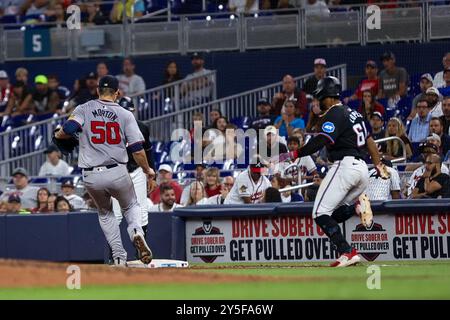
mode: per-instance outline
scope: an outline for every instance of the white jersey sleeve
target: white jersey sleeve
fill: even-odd
[[[308,174],[316,170],[317,170],[316,164],[314,162],[311,156],[306,156],[301,158],[300,165],[305,167],[307,171]]]
[[[390,173],[390,191],[399,191],[401,190],[400,183],[400,179],[398,171],[392,168],[387,167]]]

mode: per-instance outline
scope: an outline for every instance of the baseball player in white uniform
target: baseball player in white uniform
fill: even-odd
[[[236,181],[225,199],[224,204],[237,204],[258,203],[262,202],[265,190],[271,186],[271,184],[267,177],[263,175],[264,166],[259,161],[255,164],[251,164],[247,169],[240,173],[236,179]]]
[[[147,265],[152,259],[152,253],[145,240],[142,228],[142,216],[130,176],[125,165],[128,161],[127,149],[132,152],[133,157],[144,173],[150,177],[154,176],[154,171],[150,168],[143,146],[144,138],[132,113],[126,110],[114,102],[117,98],[119,86],[117,79],[112,76],[108,75],[100,78],[97,92],[100,98],[77,106],[63,127],[55,133],[55,139],[71,139],[76,132],[80,132],[79,139],[79,153],[78,164],[82,171],[83,179],[87,191],[93,200],[98,210],[100,225],[111,248],[115,266],[126,266],[127,254],[123,246],[120,233],[119,224],[113,213],[111,196],[118,200],[128,224],[127,230],[132,241],[138,252],[140,260]]]

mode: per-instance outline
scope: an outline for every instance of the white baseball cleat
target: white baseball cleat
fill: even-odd
[[[371,228],[373,224],[373,214],[370,203],[370,198],[364,193],[359,196],[357,201],[355,205],[355,208],[356,212],[359,216],[363,225],[367,228]]]
[[[330,264],[330,267],[345,267],[349,266],[354,265],[360,262],[361,260],[356,249],[352,248],[352,251],[349,253],[345,253],[340,256],[336,261]]]
[[[136,248],[138,252],[139,258],[144,264],[149,264],[152,260],[153,256],[151,251],[146,242],[143,236],[137,233],[136,233],[133,238],[133,243]]]

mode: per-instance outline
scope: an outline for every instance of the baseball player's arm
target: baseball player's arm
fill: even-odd
[[[80,130],[81,130],[79,123],[74,120],[68,120],[59,130],[55,132],[55,137],[58,139],[68,139],[72,138],[75,133]]]
[[[147,158],[146,153],[142,146],[142,143],[136,143],[131,147],[132,155],[137,164],[143,169],[143,172],[151,178],[155,177],[155,173],[154,171],[149,165]],[[134,150],[132,149],[135,148]],[[136,150],[138,151],[133,151]]]

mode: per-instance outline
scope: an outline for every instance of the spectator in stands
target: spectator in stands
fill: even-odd
[[[433,86],[438,89],[446,86],[446,84],[444,78],[444,74],[446,69],[450,68],[450,52],[447,52],[442,61],[443,67],[442,71],[436,73],[433,81]]]
[[[27,86],[21,81],[17,81],[14,85],[13,90],[12,88],[13,93],[10,97],[8,104],[4,112],[0,112],[0,117],[5,115],[9,115],[13,116],[31,114],[33,111],[32,94],[28,90]]]
[[[100,9],[100,7],[98,3],[94,3],[88,2],[84,4],[85,8],[86,15],[82,16],[81,20],[84,24],[89,25],[102,25],[108,23],[108,17],[104,16],[103,12]]]
[[[190,190],[189,195],[188,202],[187,200],[186,206],[199,205],[206,204],[207,196],[203,182],[199,181],[195,181],[191,183],[189,190]]]
[[[49,0],[25,0],[20,9],[21,15],[38,15],[45,14],[45,11],[49,8],[50,2]]]
[[[262,201],[260,202],[267,203],[282,203],[283,201],[282,196],[278,189],[274,187],[269,187],[264,191],[264,195]]]
[[[68,113],[78,105],[83,104],[87,102],[98,98],[97,92],[98,82],[98,75],[94,72],[90,72],[84,79],[80,79],[80,83],[84,83],[85,84],[78,89],[74,97],[70,99],[69,108],[65,111]]]
[[[160,188],[161,196],[161,202],[158,204],[154,204],[150,206],[149,205],[148,211],[151,212],[172,212],[175,208],[180,207],[182,206],[176,203],[176,195],[174,190],[172,186],[168,184],[162,184]]]
[[[330,15],[330,11],[327,5],[324,1],[318,0],[307,0],[304,6],[305,12],[306,17],[323,18],[328,18]]]
[[[211,197],[220,194],[221,189],[220,178],[220,173],[218,168],[212,167],[206,170],[204,183],[206,195],[207,197]]]
[[[404,68],[396,66],[396,62],[395,55],[391,52],[387,50],[381,57],[384,67],[379,76],[380,86],[378,94],[378,98],[385,98],[393,100],[396,104],[402,96],[403,97],[407,94],[407,90],[409,82],[409,76],[407,72]]]
[[[445,157],[449,151],[450,149],[450,137],[448,134],[444,133],[444,127],[441,118],[436,117],[432,117],[430,121],[430,132],[431,134],[435,134],[439,137],[441,150],[440,154],[444,156],[445,159]]]
[[[0,201],[0,214],[4,214],[7,213],[7,201]]]
[[[412,155],[412,146],[410,140],[406,135],[405,127],[400,119],[396,117],[393,117],[388,121],[386,133],[386,137],[390,137],[395,136],[399,137],[404,143],[406,147],[406,156],[408,160]],[[401,143],[397,140],[388,140],[382,149],[384,159],[391,160],[403,156],[403,148]]]
[[[296,113],[295,100],[289,100],[285,102],[285,103],[281,111],[281,115],[276,118],[274,122],[274,126],[279,130],[279,134],[287,139],[288,136],[292,134],[293,129],[296,128],[305,129],[305,123],[303,119],[296,117]]]
[[[450,96],[447,96],[443,98],[442,107],[443,112],[443,116],[440,117],[443,123],[444,129],[444,133],[449,134],[450,136]]]
[[[37,195],[37,205],[33,210],[32,208],[32,213],[46,213],[50,212],[49,207],[48,201],[51,194],[49,190],[47,188],[43,187],[38,190]]]
[[[405,189],[404,193],[407,198],[411,198],[413,191],[423,174],[426,170],[425,166],[425,162],[428,156],[434,154],[438,155],[439,151],[439,147],[435,144],[431,143],[431,139],[430,142],[427,141],[420,144],[419,149],[421,156],[421,162],[424,164],[416,168],[410,165],[406,167],[405,171],[413,171],[412,175],[409,178],[405,185]],[[442,163],[441,170],[442,173],[449,174],[448,168]]]
[[[367,60],[365,68],[365,73],[367,78],[362,80],[358,86],[358,87],[353,95],[349,97],[344,99],[344,103],[346,104],[350,101],[355,100],[363,100],[363,93],[366,91],[371,91],[373,98],[377,95],[379,90],[378,67],[375,61],[371,60]]]
[[[62,3],[56,2],[51,1],[50,5],[46,11],[45,12],[46,17],[46,21],[50,21],[56,23],[58,27],[66,23],[66,15],[64,7]]]
[[[99,79],[109,74],[109,70],[108,67],[105,62],[99,62],[96,67],[96,72],[97,76]]]
[[[275,117],[276,116],[271,115],[271,105],[266,98],[262,98],[258,100],[257,105],[258,116],[251,121],[250,127],[256,130],[264,129],[266,127],[273,124]]]
[[[48,86],[50,90],[56,91],[59,97],[60,101],[61,102],[62,102],[69,98],[70,94],[70,90],[66,87],[65,86],[61,86],[60,83],[58,76],[54,74],[47,76],[48,80]]]
[[[298,158],[291,162],[287,162],[280,164],[278,169],[274,170],[281,173],[281,177],[290,179],[294,184],[301,184],[310,181],[317,172],[317,168],[311,156],[307,156]],[[298,151],[304,144],[303,137],[301,136],[299,137],[291,136],[287,139],[288,149],[290,151]],[[287,170],[288,166],[290,166],[295,163],[297,166]]]
[[[0,17],[4,15],[11,15],[16,16],[20,13],[20,9],[23,4],[25,0],[11,0],[3,1],[4,0],[0,1]]]
[[[68,179],[61,184],[61,188],[62,194],[64,197],[70,204],[73,209],[78,210],[82,209],[86,209],[87,207],[82,197],[79,196],[75,194],[75,187],[73,183],[72,179]]]
[[[126,16],[129,18],[135,18],[142,17],[145,13],[146,9],[145,8],[145,4],[143,0],[126,0],[125,6]],[[124,13],[124,8],[122,0],[115,1],[112,9],[110,13],[110,21],[113,23],[121,23],[123,18]]]
[[[61,154],[56,146],[50,145],[44,153],[47,155],[47,160],[41,167],[39,171],[39,176],[66,176],[70,174],[71,169],[69,165],[65,161],[61,159]]]
[[[258,203],[262,202],[265,190],[271,186],[271,184],[267,177],[262,174],[265,169],[264,165],[259,161],[255,161],[255,163],[250,164],[247,170],[242,171],[237,177],[235,183],[226,198],[224,204],[239,204]]]
[[[174,189],[176,197],[176,203],[180,203],[180,200],[182,192],[183,191],[181,187],[177,182],[173,180],[173,171],[170,165],[166,164],[162,164],[159,166],[158,173],[159,187],[155,188],[149,195],[150,200],[155,204],[160,203],[160,186],[164,184],[170,185]]]
[[[223,181],[220,188],[220,194],[215,195],[207,198],[207,199],[204,204],[215,205],[224,204],[225,200],[227,196],[234,184],[234,179],[232,176],[228,176],[223,178]]]
[[[371,201],[380,200],[384,201],[392,199],[400,199],[401,195],[400,178],[397,170],[392,167],[392,162],[383,158],[382,160],[391,176],[387,179],[383,179],[380,177],[376,168],[372,168],[369,172],[369,183],[366,190],[366,193]]]
[[[439,117],[443,115],[442,106],[441,100],[440,102],[439,100],[440,96],[439,92],[436,88],[432,87],[426,90],[426,99],[427,99],[429,103],[430,113],[432,117]]]
[[[258,12],[259,8],[259,1],[257,0],[228,0],[228,7],[229,11],[239,13],[253,13]]]
[[[321,128],[319,127],[320,121],[320,116],[321,112],[320,105],[319,101],[317,99],[313,99],[311,102],[311,110],[309,115],[308,122],[306,126],[305,131],[309,133],[317,132]]]
[[[314,61],[314,74],[312,77],[308,78],[304,84],[303,90],[307,93],[306,94],[312,95],[317,86],[318,81],[326,76],[326,60],[322,58],[316,58]]]
[[[421,92],[415,96],[412,102],[412,106],[410,114],[407,118],[407,120],[412,120],[416,115],[417,111],[415,107],[418,101],[427,98],[426,91],[433,86],[433,79],[431,75],[432,74],[426,73],[421,76],[420,82],[419,84]]]
[[[60,99],[56,91],[50,89],[48,85],[48,78],[44,75],[37,75],[35,78],[35,88],[32,96],[34,105],[34,112],[39,115],[51,113],[55,113],[60,103]]]
[[[418,116],[413,119],[410,126],[409,131],[408,137],[412,143],[417,143],[422,141],[428,136],[429,130],[429,124],[432,117],[430,113],[431,110],[429,100],[419,100],[416,106]]]
[[[73,211],[74,211],[74,209],[68,200],[63,196],[57,196],[55,202],[55,206],[56,212],[61,213],[67,213]]]
[[[119,88],[122,96],[130,96],[136,94],[142,93],[146,90],[146,86],[144,81],[142,77],[136,74],[135,73],[135,65],[133,60],[128,57],[123,60],[123,74],[118,75],[116,76],[119,82]]]
[[[310,186],[305,189],[305,202],[314,202],[319,188],[328,171],[327,167],[324,166],[319,169],[317,174],[313,176],[313,185]]]
[[[187,106],[191,106],[196,103],[201,103],[208,102],[212,98],[213,88],[214,83],[212,79],[207,76],[211,71],[205,68],[204,67],[205,62],[202,54],[195,52],[191,57],[191,63],[194,71],[186,76],[185,79],[187,80],[191,79],[191,81],[184,83],[181,87],[181,93],[184,97],[184,102]],[[206,77],[200,77],[204,75]]]
[[[172,60],[167,63],[164,73],[163,84],[168,84],[181,80],[182,78],[180,71],[176,62],[177,61]]]
[[[9,82],[9,78],[7,73],[3,70],[0,70],[0,112],[2,112],[7,108],[9,100],[11,99],[12,93],[12,87]]]
[[[448,174],[442,173],[441,168],[441,158],[437,154],[432,154],[427,156],[425,164],[425,171],[418,182],[413,191],[412,197],[413,199],[428,198],[446,198],[450,197],[450,178]]]
[[[229,124],[227,118],[220,116],[220,117],[215,119],[211,127],[212,128],[207,129],[205,133],[203,141],[203,145],[208,145],[212,143],[218,148],[222,147],[225,142],[225,137],[227,125]]]
[[[15,73],[16,81],[22,81],[26,86],[28,83],[28,70],[25,68],[20,67],[18,68],[17,68]]]
[[[215,123],[218,118],[223,117],[222,113],[221,113],[220,109],[212,109],[209,114],[209,122],[211,125],[211,126]]]
[[[444,96],[450,96],[450,67],[448,67],[444,72],[444,78],[445,84],[443,87],[439,88],[439,92]]]
[[[306,117],[308,110],[307,101],[305,93],[300,89],[296,87],[296,83],[294,79],[291,75],[284,75],[282,82],[282,92],[276,93],[272,100],[272,114],[279,116],[281,113],[283,107],[287,101],[295,101],[295,116],[301,118]]]
[[[190,133],[191,139],[194,139],[194,130],[196,126],[201,128],[202,131],[201,132],[202,138],[203,136],[203,134],[206,129],[204,125],[203,117],[203,113],[199,112],[194,112],[192,116],[193,124],[192,128],[190,129]]]
[[[11,195],[16,195],[20,197],[23,208],[28,209],[35,208],[37,203],[36,200],[36,195],[39,187],[31,186],[29,185],[28,176],[28,171],[24,168],[20,167],[15,169],[12,173],[13,182],[15,187],[15,189],[10,190],[3,193],[0,200],[6,200]]]
[[[360,106],[358,110],[358,111],[363,117],[366,122],[370,122],[370,116],[375,112],[377,112],[384,116],[385,111],[384,106],[377,102],[375,97],[370,90],[367,90],[363,92],[363,98]]]
[[[51,193],[48,199],[48,212],[56,212],[56,199],[58,196],[57,192],[52,194]]]
[[[278,190],[282,189],[289,186],[290,184],[290,179],[285,178],[281,177],[281,173],[276,173],[272,178],[271,183],[272,187]],[[303,197],[296,192],[288,191],[286,192],[282,192],[281,194],[281,198],[283,203],[298,202],[302,202],[304,201]]]
[[[260,155],[262,163],[269,163],[270,158],[281,153],[287,152],[287,148],[286,145],[280,142],[280,138],[278,130],[275,126],[269,126],[264,129],[264,135],[265,139],[264,139],[258,143],[258,154]]]
[[[213,149],[212,146],[205,151],[205,155],[204,160],[207,161],[213,160],[221,164],[223,161],[237,159],[241,155],[244,150],[243,146],[236,141],[236,133],[237,127],[232,124],[227,124],[225,128],[225,140],[223,140],[222,134],[214,138],[213,143]]]
[[[6,212],[9,213],[23,214],[27,214],[31,213],[25,208],[22,208],[21,198],[17,195],[15,194],[9,195],[6,207]]]
[[[383,127],[384,123],[384,119],[382,114],[379,112],[373,112],[370,118],[371,134],[374,140],[383,139],[386,135],[386,133]]]

